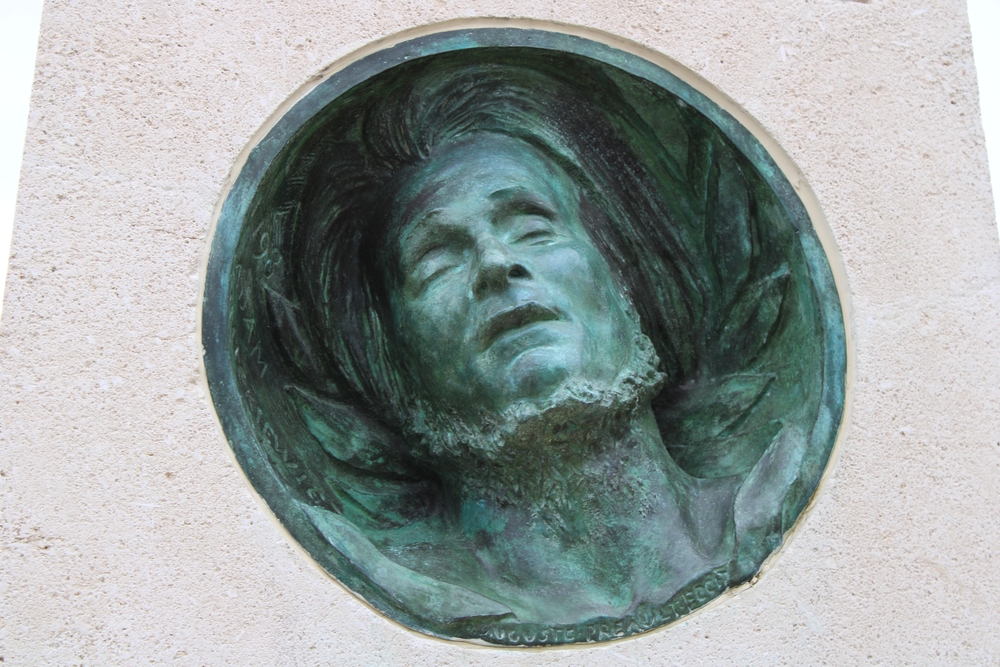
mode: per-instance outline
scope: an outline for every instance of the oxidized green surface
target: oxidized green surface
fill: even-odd
[[[669,74],[642,60],[585,40],[536,31],[491,29],[444,34],[409,42],[361,61],[328,80],[292,109],[253,152],[227,199],[213,243],[205,301],[206,363],[214,402],[241,466],[290,532],[335,576],[391,617],[427,633],[514,645],[610,640],[669,623],[753,575],[805,507],[827,462],[842,412],[845,353],[839,302],[826,261],[801,203],[758,143],[726,113]]]

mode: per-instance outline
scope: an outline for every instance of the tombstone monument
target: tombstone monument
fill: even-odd
[[[350,664],[604,664],[609,660],[693,663],[986,663],[992,655],[1000,453],[998,316],[1000,263],[964,4],[784,3],[768,7],[522,3],[291,4],[263,1],[238,7],[86,3],[45,7],[0,341],[0,488],[3,492],[1,655],[5,663]]]

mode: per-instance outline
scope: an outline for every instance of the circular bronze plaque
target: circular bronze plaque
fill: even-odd
[[[247,478],[291,534],[330,574],[387,616],[427,634],[507,645],[545,645],[612,640],[671,623],[755,575],[810,501],[829,459],[844,411],[846,355],[843,315],[827,258],[800,197],[756,137],[721,107],[670,72],[634,55],[579,37],[537,30],[487,28],[440,33],[407,41],[351,63],[301,96],[253,148],[225,199],[212,242],[204,299],[203,340],[211,396],[228,440]]]

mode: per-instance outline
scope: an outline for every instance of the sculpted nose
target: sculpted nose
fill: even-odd
[[[478,263],[473,288],[474,295],[477,299],[485,296],[492,292],[505,289],[513,279],[527,278],[531,276],[526,268],[519,262],[506,244],[495,239],[490,238],[480,243],[478,250]]]

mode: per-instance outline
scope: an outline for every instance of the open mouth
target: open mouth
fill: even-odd
[[[497,314],[488,321],[481,334],[481,349],[488,349],[496,339],[506,333],[537,322],[554,321],[560,319],[557,312],[536,302],[528,302]]]

